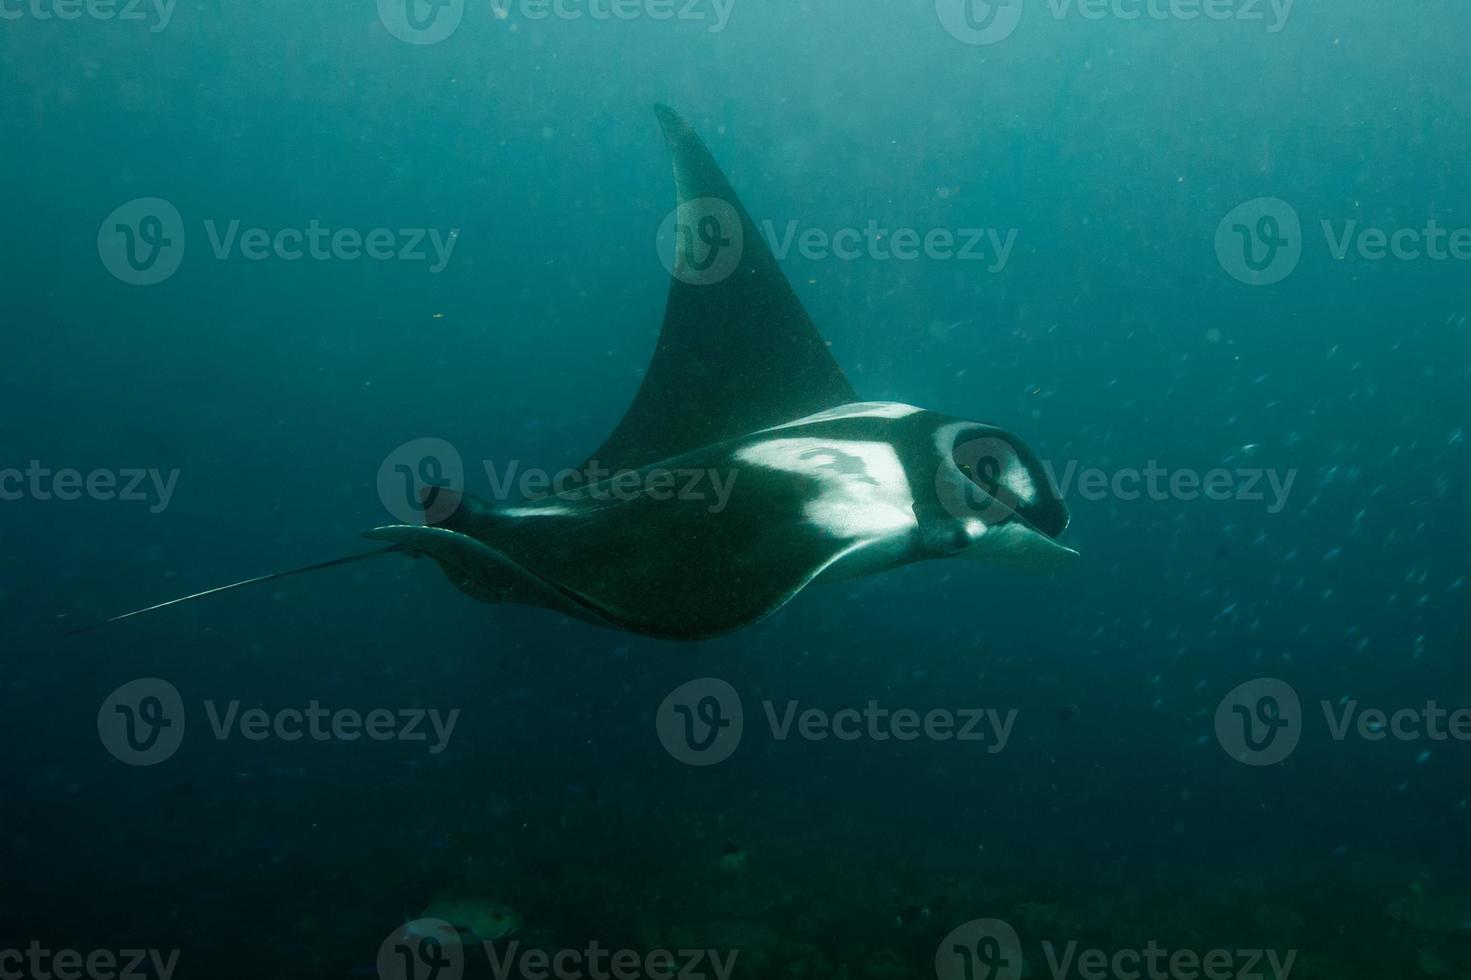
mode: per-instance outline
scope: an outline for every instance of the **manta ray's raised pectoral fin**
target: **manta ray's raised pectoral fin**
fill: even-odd
[[[694,129],[673,110],[661,104],[655,108],[672,155],[678,202],[674,266],[661,335],[642,384],[627,414],[591,460],[610,469],[635,468],[843,404],[859,400],[723,173]]]

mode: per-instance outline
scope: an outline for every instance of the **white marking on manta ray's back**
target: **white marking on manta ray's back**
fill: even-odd
[[[563,504],[548,504],[537,506],[521,506],[504,508],[497,511],[498,516],[519,517],[538,517],[571,516],[577,515],[578,511]]]
[[[742,449],[735,455],[742,461],[772,469],[807,476],[817,481],[817,495],[803,506],[805,518],[836,538],[869,539],[911,529],[917,525],[908,479],[893,447],[880,442],[807,438],[788,438],[767,441]]]
[[[1008,466],[1001,482],[1018,500],[1031,504],[1037,502],[1037,490],[1031,475],[1014,457],[1012,462]]]
[[[852,418],[871,418],[898,419],[921,412],[920,408],[897,402],[859,402],[840,406],[822,411],[799,419],[777,425],[761,431],[773,431],[818,422]]]

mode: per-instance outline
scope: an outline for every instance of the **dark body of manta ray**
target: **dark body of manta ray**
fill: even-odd
[[[535,500],[496,506],[444,489],[426,493],[424,525],[388,525],[365,533],[390,548],[240,582],[119,616],[108,622],[245,585],[393,552],[432,558],[457,587],[479,600],[535,605],[623,631],[681,640],[715,637],[751,624],[774,612],[813,581],[866,575],[923,559],[962,557],[1049,569],[1076,555],[1055,541],[1068,524],[1068,513],[1044,467],[1019,439],[994,427],[891,402],[860,402],[705,145],[684,119],[662,105],[657,111],[674,160],[680,239],[661,337],[641,387],[623,420],[581,472],[605,475]],[[713,509],[708,493],[680,494],[678,473],[726,474],[729,498]]]

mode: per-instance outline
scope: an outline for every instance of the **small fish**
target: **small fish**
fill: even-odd
[[[929,917],[931,909],[927,906],[911,904],[902,907],[895,915],[896,925],[908,925],[920,919]]]

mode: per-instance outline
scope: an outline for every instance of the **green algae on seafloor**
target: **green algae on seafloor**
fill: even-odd
[[[1386,911],[1389,917],[1425,932],[1447,934],[1471,931],[1471,895],[1444,896],[1425,892],[1416,892],[1391,902]]]

